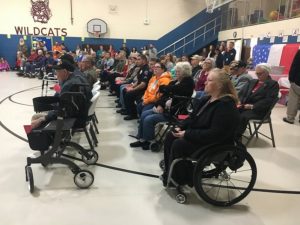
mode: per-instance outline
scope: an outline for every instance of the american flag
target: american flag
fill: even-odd
[[[253,66],[255,66],[260,63],[266,63],[268,60],[269,53],[270,51],[271,45],[255,45],[253,49]]]

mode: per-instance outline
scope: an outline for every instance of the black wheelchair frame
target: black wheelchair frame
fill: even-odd
[[[245,146],[239,142],[235,142],[235,145],[228,145],[212,144],[199,149],[190,158],[180,158],[176,159],[171,163],[167,181],[167,188],[171,188],[171,186],[175,186],[177,193],[175,197],[176,201],[182,204],[186,202],[187,198],[183,191],[183,185],[179,185],[172,177],[172,174],[176,165],[184,161],[188,162],[192,164],[193,184],[188,186],[194,187],[198,195],[206,202],[213,205],[225,207],[226,206],[230,206],[239,202],[249,194],[255,185],[257,174],[257,170],[255,162],[251,155],[247,151]],[[164,163],[161,160],[160,165]]]
[[[169,121],[165,122],[158,123],[159,127],[161,128],[157,129],[155,137],[153,142],[149,146],[151,151],[155,152],[159,152],[161,149],[163,145],[165,139],[165,135],[177,124],[180,122],[180,118],[179,120],[177,116],[181,114],[183,110],[189,112],[187,113],[191,113],[191,110],[190,110],[193,106],[193,101],[196,98],[192,98],[184,96],[178,96],[176,95],[172,97],[178,99],[183,100],[174,106],[172,106],[177,108],[177,109],[173,116],[169,114],[171,113],[165,114],[168,119],[169,117]],[[164,125],[167,125],[165,129]]]

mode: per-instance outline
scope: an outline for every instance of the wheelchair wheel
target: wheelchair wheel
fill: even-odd
[[[159,162],[159,166],[162,170],[163,172],[165,169],[165,164],[164,160],[162,160]]]
[[[237,167],[233,168],[231,161],[233,161],[236,156],[234,152],[235,151],[223,152],[218,151],[213,154],[205,154],[199,161],[194,171],[194,185],[197,192],[202,199],[208,203],[217,206],[230,206],[239,202],[247,196],[254,186],[257,175],[257,170],[255,162],[248,152],[243,153],[244,161]]]
[[[80,170],[82,171],[77,172],[74,177],[74,182],[78,188],[84,189],[88,188],[92,185],[94,181],[94,177],[92,173],[90,171],[84,170]]]
[[[150,144],[150,148],[152,152],[158,152],[160,149],[160,145],[156,142],[154,142]]]
[[[177,202],[178,203],[182,204],[186,203],[187,198],[185,194],[181,193],[178,193],[175,197],[175,198]]]
[[[32,193],[34,192],[34,182],[32,168],[29,166],[27,166],[26,169],[26,181],[28,181],[28,188],[31,194]]]
[[[89,155],[88,159],[83,153],[82,156],[82,161],[88,165],[92,165],[96,163],[98,161],[98,157],[99,157],[97,152],[93,150],[88,150],[87,153]]]

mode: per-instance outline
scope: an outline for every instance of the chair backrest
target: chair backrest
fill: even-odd
[[[93,96],[100,90],[100,85],[97,85],[93,86],[92,92]]]
[[[93,87],[96,87],[94,86],[100,85],[100,81],[99,80],[93,84]]]
[[[263,121],[269,119],[271,115],[271,113],[272,111],[279,99],[280,98],[276,97],[273,102],[270,106],[269,110],[268,110],[263,119]]]
[[[90,116],[94,114],[95,112],[96,105],[98,100],[100,96],[100,92],[98,91],[92,98],[90,101],[91,101],[91,104],[88,111],[88,116]]]

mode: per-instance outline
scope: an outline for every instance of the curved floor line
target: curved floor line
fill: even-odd
[[[9,133],[16,137],[17,138],[23,141],[28,143],[28,140],[15,133],[11,130],[6,127],[2,122],[1,120],[0,122],[0,126]]]
[[[26,106],[30,106],[33,107],[33,105],[26,104],[17,102],[12,99],[12,97],[11,95],[8,99],[13,103],[20,105]]]
[[[29,141],[24,138],[15,133],[3,124],[1,120],[0,122],[0,126],[9,133],[21,140],[25,142],[27,142]],[[37,86],[35,87],[30,88],[20,91],[8,96],[0,101],[0,105],[6,100],[11,98],[13,96],[20,93],[25,92],[29,90],[35,89],[36,88],[40,86]]]

